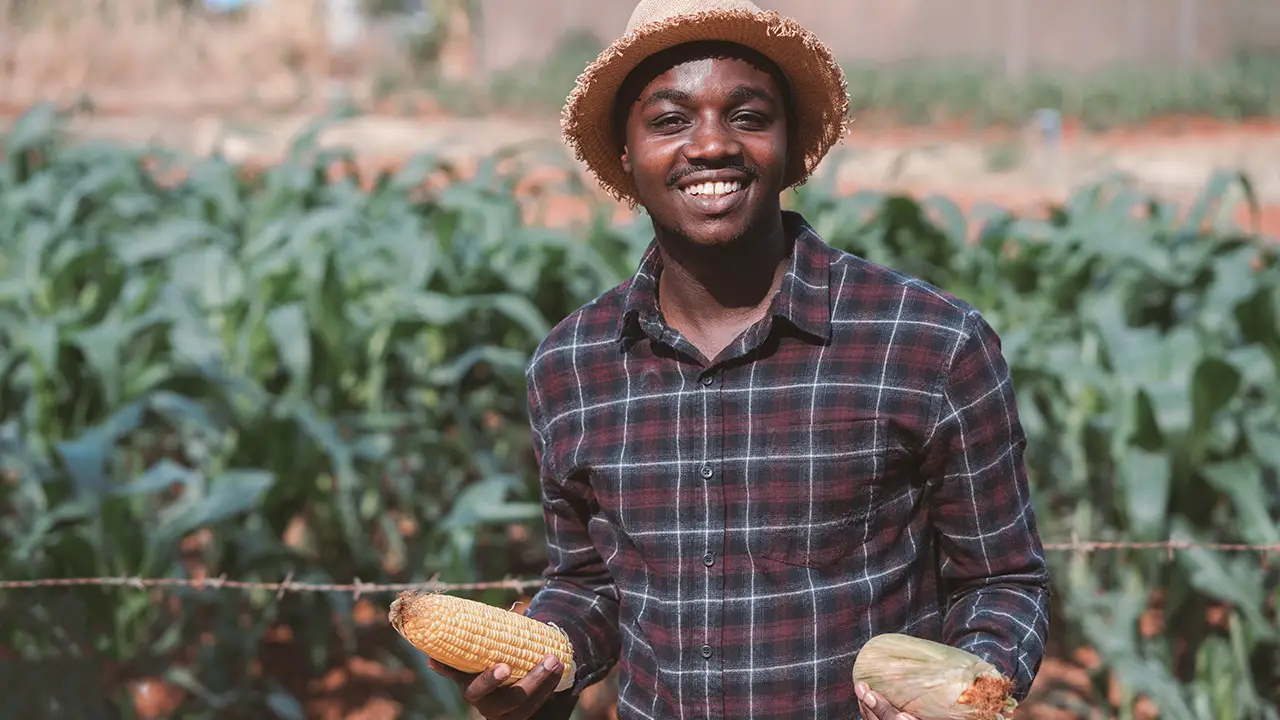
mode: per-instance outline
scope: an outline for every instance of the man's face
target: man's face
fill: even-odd
[[[744,60],[733,57],[712,57],[695,53],[681,58],[646,83],[629,109],[622,162],[636,184],[639,200],[659,227],[694,245],[705,247],[729,245],[778,212],[787,163],[786,109],[783,94],[773,75]]]

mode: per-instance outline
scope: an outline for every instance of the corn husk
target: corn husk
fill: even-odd
[[[895,707],[922,720],[1009,720],[1018,703],[1011,695],[1013,682],[1001,674],[995,667],[972,654],[957,648],[908,635],[889,633],[873,637],[858,654],[853,669],[853,681],[866,683]]]

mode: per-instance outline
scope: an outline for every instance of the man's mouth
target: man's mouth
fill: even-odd
[[[732,181],[719,181],[698,183],[681,188],[686,195],[714,198],[726,196],[739,191],[744,187],[744,183],[734,180]]]

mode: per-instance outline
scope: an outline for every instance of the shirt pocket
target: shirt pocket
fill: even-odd
[[[854,420],[829,420],[778,427],[766,433],[767,458],[748,478],[752,492],[752,517],[745,527],[752,554],[783,565],[820,569],[833,566],[861,546],[869,529],[874,534],[877,509],[893,498],[894,478],[902,475],[903,448],[890,433],[890,424],[884,419],[858,419]]]

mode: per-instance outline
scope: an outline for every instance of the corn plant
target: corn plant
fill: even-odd
[[[119,576],[239,578],[320,582],[441,580],[465,582],[539,570],[540,546],[508,558],[504,546],[509,526],[525,524],[540,532],[540,508],[531,489],[529,432],[524,413],[523,363],[553,321],[590,298],[598,287],[621,280],[638,241],[624,234],[601,232],[593,246],[523,223],[513,188],[520,173],[500,174],[496,157],[441,192],[411,200],[429,178],[455,171],[427,156],[379,178],[367,192],[352,178],[330,183],[329,170],[351,158],[342,153],[315,152],[307,134],[287,161],[251,178],[219,159],[186,164],[181,181],[159,182],[180,159],[162,151],[59,143],[56,117],[42,107],[26,116],[6,139],[0,189],[0,379],[2,577]],[[250,707],[296,708],[286,691],[248,673],[270,628],[286,625],[307,649],[314,672],[367,645],[352,621],[352,597],[173,592],[174,604],[143,593],[88,589],[3,598],[1,642],[23,659],[46,658],[65,613],[85,619],[79,642],[56,651],[90,658],[122,679],[161,675],[187,689],[194,704],[219,717]],[[450,697],[438,680],[424,697]],[[398,664],[423,661],[401,647]],[[210,647],[196,640],[209,631],[220,639]]]
[[[587,226],[565,231],[527,222],[517,186],[527,166],[518,155],[487,157],[469,174],[427,154],[363,183],[338,169],[354,163],[347,151],[316,149],[312,127],[282,163],[253,174],[218,158],[186,158],[171,150],[63,141],[60,119],[44,106],[32,109],[0,143],[0,574],[5,580],[88,576],[336,582],[470,581],[537,574],[545,560],[524,401],[523,364],[550,325],[630,273],[649,235],[647,219],[614,226],[603,208]],[[948,199],[838,193],[827,174],[786,196],[833,244],[929,280],[977,305],[998,329],[1012,365],[1029,437],[1027,454],[1046,539],[1276,541],[1280,499],[1280,267],[1249,233],[1216,222],[1224,198],[1249,194],[1246,180],[1214,177],[1193,207],[1178,209],[1116,181],[1085,189],[1047,219],[1017,218],[995,207],[964,214]],[[390,596],[75,587],[21,591],[0,596],[0,684],[23,717],[148,716],[129,692],[131,681],[151,677],[175,689],[174,717],[303,717],[314,679],[358,656],[414,678],[384,689],[412,717],[464,716],[461,698],[385,622]],[[1051,555],[1056,593],[1054,651],[1093,647],[1102,659],[1085,705],[1105,705],[1108,678],[1118,679],[1124,718],[1146,697],[1173,719],[1277,718],[1277,575],[1253,555],[1182,551]],[[476,598],[507,607],[511,595],[491,592]]]

